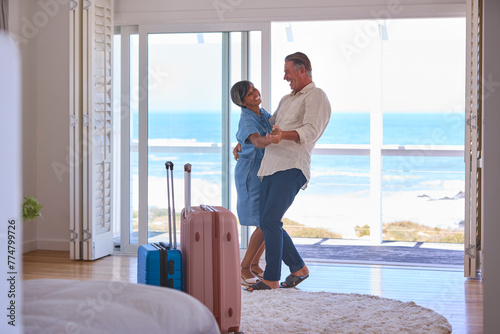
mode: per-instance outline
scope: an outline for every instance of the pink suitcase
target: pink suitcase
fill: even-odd
[[[186,206],[181,213],[181,252],[183,256],[183,285],[186,292],[200,301],[211,310],[215,317],[222,333],[239,332],[241,313],[240,257],[237,224],[236,216],[223,207],[203,205],[191,207],[191,164],[185,164],[185,198]]]

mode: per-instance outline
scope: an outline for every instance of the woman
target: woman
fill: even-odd
[[[231,98],[234,103],[242,108],[236,137],[241,147],[237,161],[235,169],[235,181],[237,193],[237,210],[240,224],[244,226],[256,226],[255,230],[251,236],[247,250],[241,264],[241,281],[243,285],[252,285],[257,283],[258,279],[262,279],[263,270],[259,265],[260,258],[265,249],[263,233],[259,226],[259,198],[261,181],[257,176],[264,153],[264,148],[272,142],[272,137],[268,135],[273,129],[268,120],[271,116],[267,111],[260,107],[261,99],[260,93],[250,81],[239,81],[231,89]]]

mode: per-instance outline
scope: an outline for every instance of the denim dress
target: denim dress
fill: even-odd
[[[264,148],[258,149],[249,141],[249,136],[254,133],[259,133],[262,137],[271,132],[272,128],[269,122],[270,114],[265,110],[260,107],[261,116],[259,116],[252,111],[246,108],[242,108],[238,129],[236,137],[241,146],[241,150],[239,153],[239,158],[236,164],[235,171],[235,182],[237,194],[237,211],[240,224],[247,226],[259,226],[259,197],[261,184],[261,180],[257,176],[264,153]]]

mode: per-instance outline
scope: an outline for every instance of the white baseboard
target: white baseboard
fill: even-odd
[[[38,240],[38,250],[44,250],[65,251],[69,251],[69,241],[65,240],[66,241],[46,240]]]
[[[69,241],[46,240],[32,240],[34,241],[24,242],[23,245],[23,253],[24,253],[37,250],[44,250],[65,251],[69,251]]]
[[[25,242],[24,241],[23,246],[22,250],[24,254],[25,253],[37,250],[37,242],[36,240],[32,240],[32,241]]]

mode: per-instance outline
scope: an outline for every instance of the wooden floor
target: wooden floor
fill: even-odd
[[[432,309],[446,317],[453,328],[453,333],[482,334],[483,322],[483,289],[481,280],[471,279],[464,279],[462,270],[395,266],[307,263],[311,273],[310,278],[304,281],[298,288],[309,291],[326,291],[340,293],[353,293],[368,294],[405,301],[413,301],[418,305]],[[23,259],[23,279],[34,279],[51,278],[79,280],[115,280],[129,282],[136,282],[136,274],[137,258],[133,256],[115,255],[91,262],[69,260],[69,252],[45,251],[35,251],[24,254]],[[287,274],[284,269],[283,276]]]

